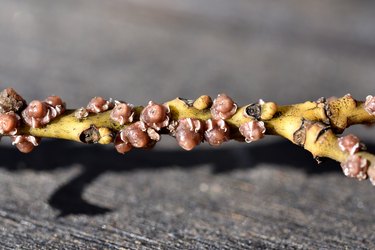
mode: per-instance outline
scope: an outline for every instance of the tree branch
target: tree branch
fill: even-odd
[[[125,102],[113,101],[108,101],[100,97],[93,98],[87,106],[74,110],[65,110],[65,105],[59,97],[53,96],[43,101],[33,101],[28,105],[13,89],[9,88],[0,92],[0,136],[10,136],[17,147],[23,152],[30,152],[34,146],[38,145],[40,138],[50,138],[63,139],[87,143],[114,144],[118,152],[125,153],[133,148],[150,148],[160,139],[160,134],[167,134],[175,137],[179,145],[185,149],[190,150],[203,141],[215,146],[231,139],[249,142],[259,140],[266,134],[281,136],[311,152],[314,158],[328,157],[340,162],[345,175],[361,180],[370,177],[371,182],[375,185],[375,156],[364,151],[365,147],[355,135],[338,136],[348,127],[357,124],[375,124],[375,97],[368,96],[365,101],[357,101],[349,95],[339,98],[322,99],[291,105],[279,106],[272,102],[265,102],[261,100],[257,103],[250,104],[239,107],[231,98],[224,94],[220,94],[213,100],[207,96],[202,96],[194,100],[187,100],[179,98],[160,104],[149,102],[147,106],[134,106]]]

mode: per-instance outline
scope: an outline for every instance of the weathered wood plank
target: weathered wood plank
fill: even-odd
[[[173,140],[165,138],[154,151],[134,151],[125,156],[118,155],[112,148],[100,146],[84,146],[73,143],[46,140],[33,154],[21,155],[4,140],[0,145],[0,245],[5,248],[48,249],[193,249],[294,248],[299,249],[336,248],[375,249],[375,203],[374,188],[367,182],[357,182],[343,177],[336,163],[328,162],[319,167],[306,152],[286,142],[271,139],[252,145],[231,144],[213,150],[203,146],[191,152],[178,151]],[[219,92],[228,92],[240,103],[256,101],[260,98],[271,99],[283,104],[350,92],[358,98],[374,93],[375,5],[374,1],[246,1],[202,0],[180,1],[155,0],[129,1],[42,1],[2,0],[0,11],[0,86],[13,86],[29,100],[52,94],[62,95],[70,107],[83,106],[91,96],[102,95],[141,104],[151,99],[161,101],[180,96],[193,98],[203,93],[215,95]],[[360,134],[367,140],[370,151],[375,152],[373,130],[363,130]]]

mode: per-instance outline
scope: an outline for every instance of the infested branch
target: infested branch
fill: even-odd
[[[65,106],[60,97],[52,96],[43,101],[34,100],[27,105],[25,100],[12,89],[8,88],[0,92],[0,136],[10,136],[21,152],[30,152],[39,142],[41,138],[50,138],[63,139],[86,143],[114,144],[117,151],[121,153],[125,153],[133,148],[149,148],[159,141],[162,134],[167,134],[175,137],[179,145],[186,150],[191,150],[204,140],[215,147],[231,139],[248,142],[257,141],[267,134],[281,136],[311,152],[315,159],[327,157],[340,162],[345,175],[362,180],[368,177],[375,186],[375,156],[366,152],[364,146],[355,135],[338,136],[348,127],[357,124],[375,124],[375,97],[369,95],[365,101],[358,101],[349,95],[339,98],[321,99],[292,105],[279,106],[272,102],[261,101],[239,107],[229,96],[220,93],[213,101],[209,96],[202,96],[194,100],[187,100],[179,98],[160,104],[151,101],[145,106],[134,106],[125,102],[115,101],[108,101],[100,97],[93,98],[87,106],[74,110],[65,110]]]

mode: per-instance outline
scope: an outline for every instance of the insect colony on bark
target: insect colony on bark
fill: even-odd
[[[283,137],[311,152],[315,158],[328,157],[340,162],[345,175],[360,180],[369,178],[375,186],[375,156],[365,151],[365,147],[355,135],[338,136],[348,127],[357,124],[375,124],[375,97],[370,95],[363,101],[357,101],[349,94],[341,98],[320,99],[292,105],[279,106],[275,103],[261,100],[257,103],[239,106],[227,94],[220,94],[212,100],[209,96],[204,95],[194,100],[189,100],[178,98],[161,104],[150,101],[145,107],[133,105],[123,101],[107,100],[102,97],[95,97],[84,107],[73,110],[66,109],[66,105],[59,96],[49,96],[44,101],[34,100],[28,104],[13,88],[7,88],[0,92],[0,136],[9,136],[16,147],[23,153],[29,153],[38,145],[43,137],[72,140],[87,143],[113,144],[119,153],[124,154],[134,148],[151,148],[160,140],[163,133],[175,137],[179,146],[186,150],[191,150],[205,140],[212,146],[218,146],[227,141],[233,139],[249,143],[263,138],[265,134],[278,135]]]

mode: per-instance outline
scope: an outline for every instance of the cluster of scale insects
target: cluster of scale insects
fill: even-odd
[[[206,104],[210,104],[211,118],[205,121],[199,119],[188,117],[180,119],[176,121],[171,118],[170,108],[164,104],[160,104],[150,101],[147,106],[143,108],[139,116],[139,120],[134,121],[135,113],[133,105],[122,101],[107,101],[100,97],[96,97],[91,100],[86,108],[82,108],[75,112],[78,119],[82,119],[82,114],[85,115],[102,112],[112,109],[110,115],[110,119],[120,125],[129,124],[118,132],[115,137],[114,142],[116,150],[120,153],[124,153],[134,148],[151,148],[160,138],[160,131],[167,130],[169,134],[175,137],[179,145],[186,150],[191,150],[201,142],[206,141],[211,145],[217,146],[229,140],[231,136],[230,125],[229,127],[225,120],[230,118],[237,112],[237,104],[229,97],[225,94],[220,94],[217,98],[212,101],[209,97],[205,100]],[[251,121],[242,125],[239,130],[248,142],[260,139],[264,136],[265,128],[263,121]]]
[[[369,164],[368,160],[355,153],[366,149],[365,144],[361,143],[358,137],[352,134],[348,134],[348,135],[338,138],[338,145],[341,151],[348,153],[350,154],[346,161],[341,163],[341,165],[343,172],[347,177],[356,178],[359,180],[363,180],[368,177],[373,185],[375,185],[375,177],[373,172],[370,173],[368,172]],[[364,109],[371,115],[375,115],[375,97],[370,95],[365,98],[366,100],[364,105]],[[349,93],[348,95],[350,98],[351,96]]]
[[[191,150],[203,141],[207,142],[211,145],[216,146],[230,140],[232,135],[239,131],[245,141],[249,143],[263,138],[267,128],[262,120],[270,120],[277,111],[277,104],[269,103],[267,112],[260,112],[260,106],[265,103],[261,100],[259,104],[246,108],[243,115],[254,118],[238,126],[237,131],[232,131],[226,120],[232,118],[238,111],[237,105],[227,94],[220,94],[213,100],[207,96],[203,96],[197,99],[196,102],[186,101],[187,104],[192,105],[197,109],[209,109],[211,115],[209,119],[203,120],[192,117],[187,117],[176,120],[172,119],[171,111],[167,104],[159,104],[151,101],[136,115],[135,107],[127,102],[107,100],[101,97],[94,97],[86,106],[76,110],[74,114],[78,121],[86,118],[91,114],[95,114],[110,111],[110,120],[123,128],[115,133],[107,128],[106,129],[109,142],[113,142],[117,151],[123,154],[134,148],[152,148],[159,139],[161,133],[167,133],[175,137],[179,145],[186,150]],[[24,135],[18,131],[21,124],[26,124],[32,128],[42,128],[66,111],[66,105],[59,96],[49,96],[44,101],[34,100],[27,105],[26,101],[11,88],[7,88],[0,93],[0,135],[9,135],[13,143],[22,153],[30,153],[40,142],[40,138],[30,135]],[[341,150],[349,154],[348,159],[341,164],[344,174],[349,177],[353,177],[362,180],[367,178],[368,161],[355,153],[365,148],[356,136],[350,134],[338,139],[338,145]],[[375,116],[375,97],[368,95],[364,106],[367,112]],[[375,186],[375,177],[369,176],[371,181]],[[94,138],[92,142],[97,142],[98,138]],[[254,116],[255,112],[258,117]]]
[[[101,97],[93,97],[87,105],[88,106],[75,110],[75,117],[79,120],[85,119],[91,114],[95,114],[111,110],[110,115],[110,119],[114,122],[123,127],[113,138],[116,150],[122,154],[134,148],[151,148],[160,138],[160,130],[167,130],[171,135],[175,137],[179,145],[186,150],[191,150],[201,142],[206,141],[211,145],[217,146],[231,139],[231,134],[230,127],[225,120],[231,118],[237,111],[237,105],[230,97],[225,94],[220,94],[213,101],[207,95],[204,101],[206,106],[209,106],[211,113],[211,118],[207,120],[202,120],[188,117],[180,119],[176,121],[171,119],[170,110],[167,105],[155,103],[151,101],[142,110],[137,121],[135,121],[135,111],[133,105],[123,101],[117,101],[107,100]],[[2,92],[3,100],[9,100],[10,103],[5,103],[1,104],[0,117],[0,134],[9,135],[13,142],[21,152],[26,153],[31,152],[33,148],[39,144],[40,138],[29,135],[18,135],[18,127],[23,123],[32,128],[40,128],[45,126],[53,120],[64,113],[66,109],[65,104],[59,96],[49,96],[44,101],[34,100],[27,105],[24,99],[12,89],[8,88]],[[264,135],[266,129],[262,121],[253,120],[242,124],[239,128],[239,132],[243,135],[246,142],[251,142],[261,139]]]

